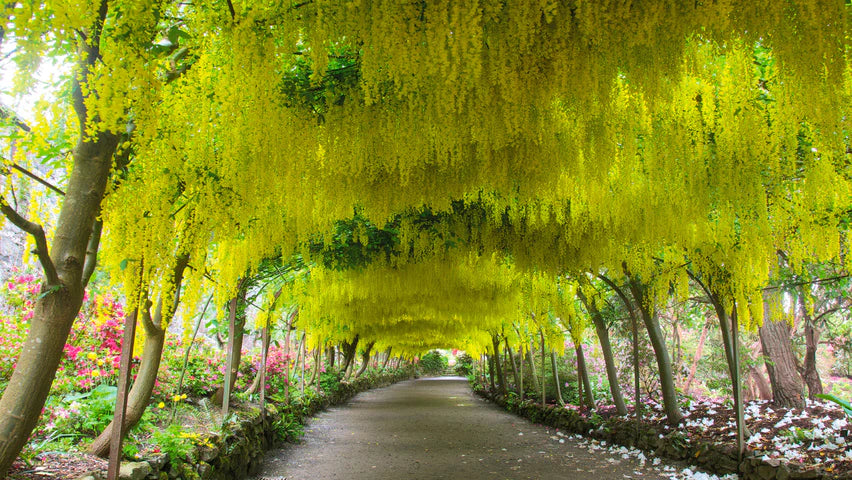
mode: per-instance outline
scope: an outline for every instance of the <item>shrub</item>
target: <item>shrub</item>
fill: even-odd
[[[448,364],[447,358],[437,351],[433,350],[420,358],[419,366],[421,371],[426,374],[438,374],[443,372],[447,368]]]
[[[465,353],[457,357],[456,364],[454,368],[456,374],[462,376],[467,376],[471,375],[474,370],[474,360],[469,354]]]

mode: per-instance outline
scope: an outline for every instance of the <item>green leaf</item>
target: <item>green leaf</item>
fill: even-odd
[[[57,291],[61,288],[61,285],[54,285],[49,287],[44,291],[37,296],[37,299],[41,299]]]
[[[124,258],[119,264],[119,268],[122,270],[125,270],[127,266],[129,259]]]
[[[848,416],[852,416],[852,404],[849,402],[830,394],[817,394],[816,397],[822,399],[830,401],[836,403],[842,407]]]

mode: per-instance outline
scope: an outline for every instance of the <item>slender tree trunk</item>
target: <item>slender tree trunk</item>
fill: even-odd
[[[604,275],[597,273],[597,277],[603,281],[618,295],[625,307],[629,315],[631,322],[632,350],[632,357],[634,384],[634,411],[636,422],[636,439],[639,440],[639,425],[642,419],[642,410],[639,368],[638,330],[637,321],[635,310],[631,302],[621,287]]]
[[[544,338],[543,330],[540,330],[541,344],[541,395],[542,407],[546,406],[546,374],[545,376],[546,367],[545,363],[546,353],[545,336]]]
[[[265,369],[265,365],[262,360],[253,380],[249,387],[245,390],[244,394],[254,394],[260,391],[261,378]],[[270,343],[264,340],[262,341],[261,355],[263,359],[267,356]],[[265,326],[261,332],[262,339],[266,339],[268,339],[268,331]]]
[[[598,337],[605,363],[606,371],[612,397],[616,408],[616,412],[620,415],[627,415],[627,409],[620,386],[610,341],[609,332],[602,315],[595,305],[588,301],[582,290],[578,289],[577,294],[586,309],[590,314]]]
[[[584,403],[589,406],[590,410],[595,408],[594,394],[593,395],[588,371],[583,349],[581,344],[579,342],[576,346],[576,351],[578,366],[578,371],[582,380],[583,390],[585,394],[585,399]]]
[[[530,366],[531,374],[531,387],[533,391],[533,397],[535,397],[535,393],[541,390],[536,369],[534,355],[534,348],[528,348],[526,352],[527,358],[527,362]]]
[[[387,351],[386,351],[384,360],[382,366],[382,372],[386,369],[388,364],[391,357],[391,355],[392,347],[388,347]]]
[[[506,353],[507,357],[509,358],[512,369],[515,382],[515,386],[518,390],[522,384],[520,379],[520,375],[517,364],[515,360],[514,355],[510,346],[508,342],[508,338],[505,339]]]
[[[805,403],[802,395],[803,387],[802,379],[796,367],[795,356],[792,349],[790,325],[783,319],[773,319],[771,313],[771,305],[772,299],[769,293],[764,293],[764,322],[759,331],[761,343],[766,361],[766,366],[773,392],[773,401],[777,406],[803,408]]]
[[[503,371],[502,364],[499,354],[500,349],[498,336],[496,334],[492,336],[492,341],[494,352],[494,362],[497,375],[499,383],[500,391],[503,396],[506,396],[508,393],[505,376]]]
[[[290,314],[285,324],[285,347],[284,351],[285,367],[285,372],[286,379],[284,385],[284,396],[285,404],[289,405],[290,401],[290,386],[292,377],[291,373],[290,346],[291,331],[293,318],[294,314]]]
[[[489,379],[491,390],[492,392],[496,392],[495,378],[494,355],[487,355],[488,367]]]
[[[229,301],[229,324],[231,331],[228,343],[229,347],[226,359],[226,370],[225,380],[213,395],[211,399],[212,404],[222,407],[226,415],[230,399],[230,394],[233,390],[235,385],[241,359],[241,352],[244,335],[245,318],[245,314],[238,311],[240,300],[244,303],[246,292],[243,286],[245,280],[241,280],[237,295]]]
[[[325,354],[326,360],[326,371],[329,372],[333,370],[335,366],[335,358],[334,345],[327,347],[326,356]]]
[[[668,423],[676,425],[682,420],[683,416],[678,403],[674,382],[672,367],[662,330],[661,329],[654,309],[645,295],[644,287],[637,280],[630,277],[625,268],[625,272],[628,276],[630,289],[633,294],[650,338],[651,344],[654,350],[659,372],[660,385]]]
[[[551,350],[551,367],[553,371],[553,375],[554,383],[556,390],[556,399],[558,404],[562,407],[566,406],[564,400],[562,397],[560,381],[558,373],[557,359],[555,350]]]
[[[703,350],[710,327],[711,323],[711,319],[707,318],[703,327],[701,335],[700,335],[696,350],[683,391],[690,394],[692,384],[694,380],[698,364],[703,354]]]
[[[305,377],[306,371],[306,358],[308,353],[306,349],[306,332],[303,331],[302,338],[300,343],[301,355],[301,364],[300,387],[300,393],[304,396],[306,381]]]
[[[519,346],[520,350],[518,355],[519,365],[519,373],[520,371],[519,380],[519,390],[520,400],[524,401],[525,396],[524,385],[524,343],[522,340]]]
[[[321,359],[322,348],[316,348],[313,353],[313,360],[314,362],[311,369],[311,375],[307,382],[307,386],[313,386],[315,383],[319,374],[320,365]]]

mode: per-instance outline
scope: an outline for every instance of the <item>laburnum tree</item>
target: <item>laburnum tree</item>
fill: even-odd
[[[33,235],[45,273],[44,295],[13,379],[0,401],[0,469],[7,469],[35,422],[52,380],[33,372],[54,371],[84,290],[86,252],[98,217],[105,220],[102,262],[114,272],[131,271],[141,259],[152,276],[143,282],[118,274],[129,299],[143,299],[145,287],[172,299],[175,258],[189,254],[183,282],[196,286],[203,275],[216,276],[218,305],[236,296],[241,279],[268,258],[298,254],[317,265],[292,294],[300,299],[299,320],[312,346],[359,341],[411,355],[448,344],[498,356],[505,317],[517,318],[520,305],[545,306],[518,327],[518,337],[552,351],[563,339],[551,293],[517,299],[525,278],[547,279],[555,286],[566,272],[606,273],[627,287],[649,333],[655,334],[653,306],[672,290],[688,285],[687,271],[716,288],[720,324],[754,328],[762,321],[763,295],[782,249],[795,273],[808,262],[846,262],[845,216],[852,199],[848,157],[849,105],[852,74],[848,60],[850,8],[842,1],[686,1],[588,2],[468,0],[464,1],[274,2],[219,0],[191,2],[79,1],[4,6],[3,35],[22,46],[21,65],[43,52],[70,58],[79,65],[73,78],[80,137],[58,227],[51,238],[3,202],[4,215]],[[358,268],[343,271],[323,263],[310,246],[317,236],[332,240],[336,222],[352,218],[354,211],[368,224],[393,230],[394,243]],[[100,213],[116,150],[133,153],[120,167]],[[370,229],[355,224],[350,234],[369,250]],[[677,419],[676,395],[668,384],[664,395],[671,420]],[[664,347],[657,357],[664,371]]]

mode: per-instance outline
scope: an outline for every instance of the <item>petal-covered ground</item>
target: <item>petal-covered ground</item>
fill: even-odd
[[[766,401],[751,401],[744,407],[744,417],[748,428],[747,449],[765,458],[834,475],[852,472],[852,421],[839,406],[833,403],[820,401],[808,401],[804,409],[779,408]],[[649,401],[650,411],[645,412],[649,420],[662,432],[669,432],[675,429],[684,431],[688,440],[693,443],[707,442],[736,445],[736,429],[734,412],[731,405],[715,401],[702,401],[689,404],[684,410],[685,420],[679,427],[672,427],[666,424],[661,405]]]

